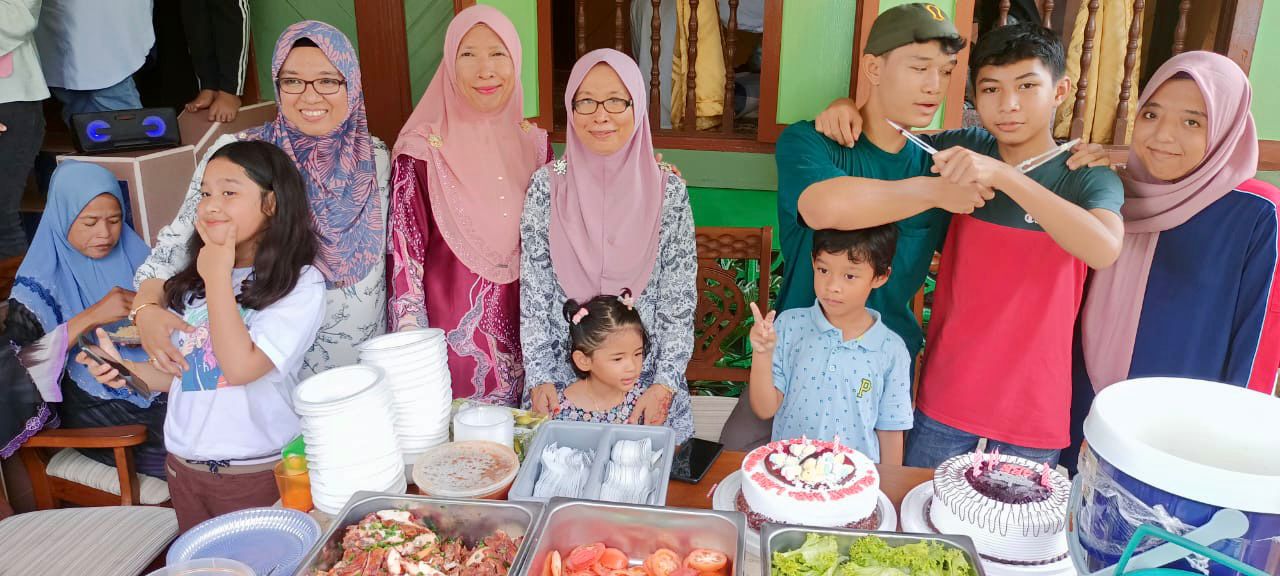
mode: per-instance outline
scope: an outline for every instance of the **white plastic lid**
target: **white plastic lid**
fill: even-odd
[[[1248,389],[1213,382],[1176,378],[1145,378],[1116,383],[1099,393],[1083,426],[1088,445],[1107,462],[1140,481],[1170,493],[1215,506],[1257,513],[1280,514],[1280,400]]]
[[[383,379],[383,370],[375,366],[353,365],[331,369],[307,378],[296,387],[294,393],[295,403],[315,405],[331,404],[350,399],[363,393]]]
[[[395,349],[408,346],[421,345],[444,337],[443,330],[435,328],[420,329],[389,333],[369,339],[357,347],[358,352],[367,352],[390,351]]]

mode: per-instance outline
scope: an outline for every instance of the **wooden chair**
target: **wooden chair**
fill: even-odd
[[[696,232],[698,266],[697,282],[699,294],[694,323],[694,350],[686,371],[686,379],[690,381],[703,380],[745,382],[749,380],[750,369],[716,366],[724,355],[722,346],[727,337],[750,317],[748,303],[733,274],[720,265],[720,259],[755,260],[759,262],[758,296],[756,302],[762,311],[768,310],[772,262],[772,231],[771,227],[753,228],[727,227],[697,227]],[[691,402],[697,437],[714,441],[719,439],[720,430],[739,399],[714,397],[694,397]]]
[[[140,424],[114,427],[45,430],[28,440],[19,452],[30,478],[37,508],[43,510],[58,508],[63,503],[86,506],[162,505],[169,501],[168,487],[163,481],[136,473],[132,448],[146,441],[146,428]],[[113,469],[76,452],[76,448],[89,449],[111,449],[118,465]]]
[[[168,546],[178,535],[176,515],[172,509],[154,507],[118,506],[38,511],[15,515],[1,492],[0,495],[0,557],[0,574],[92,574],[104,576],[135,576],[155,566]]]

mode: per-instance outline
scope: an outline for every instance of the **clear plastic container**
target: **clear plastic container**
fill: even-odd
[[[505,500],[520,466],[514,450],[504,445],[486,441],[465,441],[448,443],[430,449],[420,457],[413,470],[413,478],[416,486],[425,495],[439,497]]]
[[[504,406],[474,405],[459,410],[453,419],[453,437],[455,441],[487,441],[501,444],[510,448],[513,447],[514,429],[514,418],[509,408]]]

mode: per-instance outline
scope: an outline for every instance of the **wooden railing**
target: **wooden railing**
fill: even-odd
[[[701,2],[710,2],[714,4],[716,0],[689,0],[689,20],[687,24],[687,44],[685,48],[685,92],[684,113],[679,130],[660,131],[662,106],[655,104],[660,101],[661,72],[659,64],[661,57],[661,26],[660,5],[663,0],[630,0],[634,2],[650,1],[652,8],[650,39],[650,105],[651,125],[656,132],[680,132],[705,135],[709,132],[697,130],[697,111],[696,90],[697,84],[696,63],[698,56],[698,9]],[[733,64],[735,53],[735,37],[737,30],[737,15],[739,0],[728,0],[729,11],[727,27],[723,28],[721,35],[726,74],[724,90],[724,107],[719,132],[725,135],[735,135],[734,86]],[[614,0],[614,49],[626,53],[631,53],[629,47],[624,45],[625,27],[629,21],[626,14],[629,2],[625,0]],[[587,50],[586,0],[575,0],[575,28],[577,57],[581,57]]]

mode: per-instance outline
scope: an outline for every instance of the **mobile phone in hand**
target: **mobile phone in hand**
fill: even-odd
[[[139,378],[121,363],[105,357],[105,355],[95,352],[96,343],[90,342],[83,333],[78,339],[78,343],[82,351],[91,359],[98,363],[107,365],[117,370],[128,389],[144,397],[150,397],[151,393],[148,386]]]

